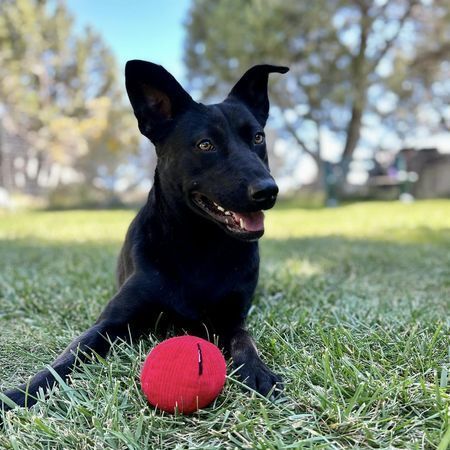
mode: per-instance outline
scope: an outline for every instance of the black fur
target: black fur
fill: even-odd
[[[274,206],[278,189],[269,171],[265,144],[261,140],[269,109],[267,90],[269,72],[285,73],[288,68],[266,65],[256,66],[250,69],[235,86],[226,100],[219,104],[207,106],[195,102],[163,67],[136,59],[126,64],[126,86],[141,132],[155,143],[158,159],[155,181],[147,202],[130,225],[119,259],[117,273],[118,291],[101,314],[94,326],[77,338],[52,364],[53,369],[63,378],[68,376],[77,360],[86,360],[91,351],[105,357],[113,340],[140,336],[149,332],[161,332],[162,337],[169,325],[196,335],[216,334],[243,380],[252,388],[266,396],[280,380],[260,359],[255,346],[244,325],[258,279],[259,264],[258,239],[263,233],[260,210]],[[19,406],[32,406],[35,402],[38,391],[56,384],[52,371],[44,368],[27,383],[6,392],[6,396]],[[221,212],[212,201],[234,214]],[[243,218],[244,230],[240,225],[239,217]],[[5,402],[0,408],[11,409]]]

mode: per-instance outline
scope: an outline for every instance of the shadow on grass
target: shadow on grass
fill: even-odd
[[[444,297],[450,298],[450,254],[448,250],[448,235],[446,231],[440,232],[417,228],[411,242],[394,242],[383,240],[349,238],[337,235],[331,236],[278,239],[264,238],[261,244],[261,272],[259,292],[293,292],[290,301],[295,303],[305,286],[313,288],[315,298],[322,293],[333,290],[343,296],[356,295],[369,298],[383,296],[394,298],[409,297],[421,302],[430,296],[449,307]],[[29,314],[48,314],[65,315],[65,319],[76,319],[76,312],[83,311],[82,318],[91,311],[97,311],[115,290],[115,265],[120,246],[116,243],[84,243],[74,242],[54,243],[45,241],[20,239],[16,240],[0,240],[0,323],[3,318],[25,316]]]
[[[329,266],[333,264],[340,264],[347,260],[351,260],[356,265],[360,267],[365,266],[369,268],[378,265],[384,265],[400,267],[423,267],[422,257],[426,257],[431,265],[426,268],[431,271],[434,261],[436,268],[443,268],[450,257],[448,250],[450,243],[450,229],[445,228],[440,230],[431,229],[426,227],[418,227],[411,230],[396,229],[384,238],[351,238],[347,236],[336,235],[295,237],[289,238],[266,238],[262,240],[261,246],[263,265],[266,257],[272,262],[295,258],[306,259]]]
[[[450,255],[447,248],[450,241],[450,230],[433,230],[423,227],[408,231],[408,237],[401,242],[379,239],[351,238],[338,235],[279,239],[271,238],[264,238],[261,243],[261,269],[284,270],[287,264],[310,264],[310,270],[305,268],[305,276],[319,274],[333,276],[333,274],[351,271],[356,274],[399,273],[404,272],[404,276],[410,278],[411,273],[421,273],[429,278],[449,275]],[[42,283],[55,282],[55,276],[75,280],[89,273],[88,279],[79,279],[83,284],[107,272],[108,278],[112,278],[120,246],[119,242],[77,242],[73,241],[57,242],[24,239],[0,240],[0,250],[2,254],[0,261],[0,281],[3,277],[3,290],[5,272],[22,278],[29,272],[40,274]],[[448,278],[442,281],[444,286],[448,286]]]

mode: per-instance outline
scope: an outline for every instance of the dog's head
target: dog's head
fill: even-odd
[[[255,240],[262,236],[264,229],[264,215],[262,210],[269,209],[275,204],[278,188],[269,170],[264,131],[269,109],[267,89],[269,72],[285,73],[289,68],[269,65],[258,65],[249,69],[237,83],[223,102],[215,105],[205,105],[195,102],[170,73],[161,66],[144,61],[134,60],[128,62],[125,69],[127,91],[141,132],[155,144],[158,158],[158,173],[162,189],[181,199],[196,213],[215,223],[232,236],[244,240]]]

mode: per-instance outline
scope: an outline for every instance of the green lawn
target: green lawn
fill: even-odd
[[[361,448],[444,449],[450,440],[449,405],[450,337],[450,200],[405,204],[381,202],[349,205],[333,209],[306,210],[281,207],[268,213],[266,237],[262,241],[261,280],[248,323],[268,364],[285,377],[286,397],[274,404],[263,398],[243,393],[235,379],[229,378],[224,391],[213,406],[190,417],[173,417],[153,411],[142,398],[138,382],[139,367],[154,342],[152,337],[134,345],[116,344],[109,358],[76,370],[71,386],[61,386],[49,399],[30,410],[19,410],[6,414],[4,431],[0,431],[0,448],[17,450],[56,449],[116,449],[255,448],[259,449],[306,448]],[[133,213],[128,211],[73,211],[65,212],[34,212],[0,215],[0,388],[11,387],[51,361],[75,335],[90,325],[114,291],[115,258]]]

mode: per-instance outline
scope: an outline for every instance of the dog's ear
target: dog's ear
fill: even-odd
[[[267,120],[269,111],[268,86],[268,78],[270,73],[286,73],[289,69],[288,67],[263,64],[254,66],[247,71],[232,89],[227,98],[228,99],[240,101],[245,104],[262,126],[264,126]]]
[[[136,117],[138,122],[139,130],[154,143],[160,140],[165,134],[170,125],[176,117],[187,109],[194,102],[190,96],[167,70],[159,65],[144,61],[138,60],[131,60],[126,63],[125,72],[125,79],[127,92]]]

